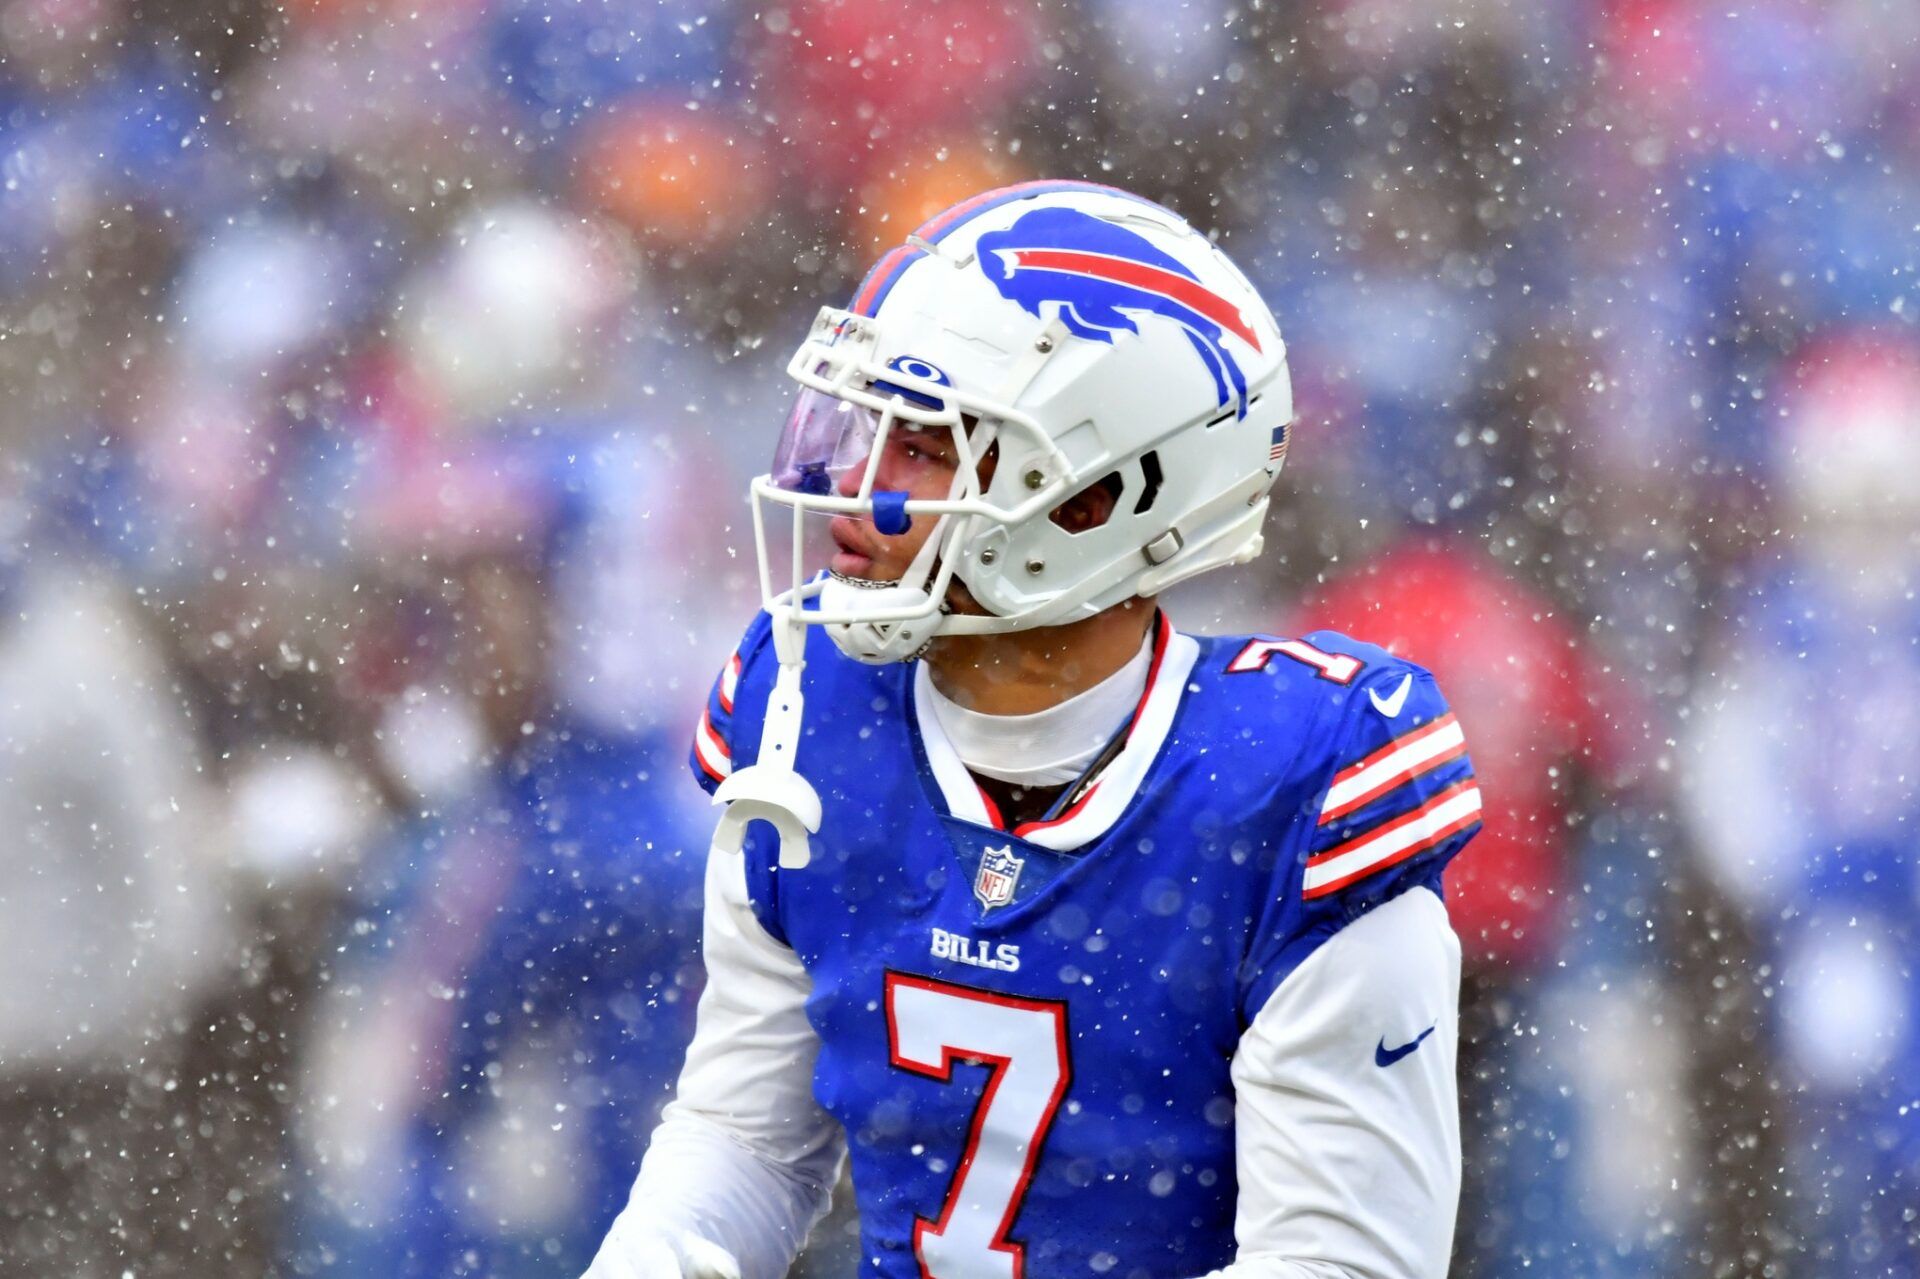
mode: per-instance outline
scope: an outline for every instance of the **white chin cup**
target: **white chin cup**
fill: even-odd
[[[927,615],[903,621],[828,623],[824,628],[843,654],[863,663],[881,665],[902,662],[916,657],[939,632],[941,615],[930,607],[926,589],[899,584],[865,584],[837,576],[829,576],[821,586],[819,600],[822,611],[832,614],[924,610]]]

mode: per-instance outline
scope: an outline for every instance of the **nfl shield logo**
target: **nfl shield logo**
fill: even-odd
[[[1010,845],[998,850],[988,849],[983,854],[974,887],[976,897],[986,909],[1003,906],[1011,902],[1025,860],[1013,855]]]

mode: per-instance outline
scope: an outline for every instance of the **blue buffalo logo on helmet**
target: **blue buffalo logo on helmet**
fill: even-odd
[[[1257,352],[1263,348],[1259,336],[1236,305],[1201,284],[1191,270],[1135,232],[1076,209],[1050,206],[1027,213],[1005,230],[982,235],[976,245],[980,267],[1002,296],[1044,319],[1043,306],[1054,304],[1063,323],[1076,336],[1111,344],[1116,332],[1139,333],[1138,325],[1126,312],[1145,312],[1179,323],[1212,378],[1221,407],[1233,401],[1241,418],[1248,412],[1248,393],[1243,372],[1222,340],[1230,332]]]

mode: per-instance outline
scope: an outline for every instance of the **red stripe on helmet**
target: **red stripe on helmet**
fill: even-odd
[[[1257,352],[1263,350],[1258,336],[1231,302],[1192,280],[1161,267],[1108,255],[1072,249],[1037,248],[1011,251],[1018,267],[1057,271],[1110,280],[1164,296],[1186,306],[1239,337]]]

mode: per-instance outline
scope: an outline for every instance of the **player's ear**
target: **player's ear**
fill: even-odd
[[[1106,523],[1115,509],[1123,485],[1119,472],[1113,472],[1063,502],[1050,513],[1049,520],[1072,535],[1100,527]]]

